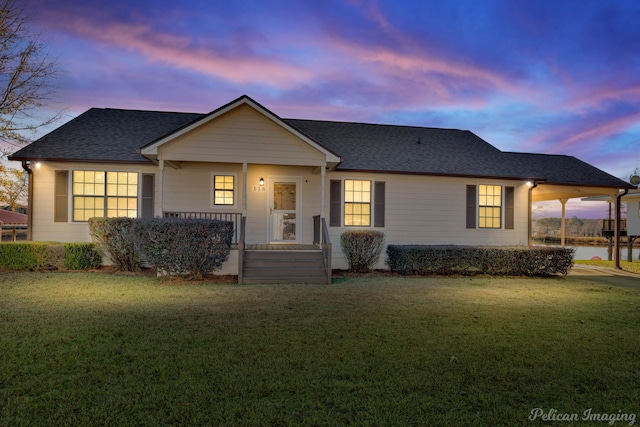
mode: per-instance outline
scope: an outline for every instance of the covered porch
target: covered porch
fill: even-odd
[[[564,248],[566,241],[566,205],[569,200],[574,199],[602,198],[610,200],[615,212],[615,220],[611,221],[612,228],[613,254],[616,267],[620,268],[620,256],[621,238],[624,234],[621,226],[623,222],[622,218],[621,199],[629,190],[624,189],[605,187],[597,187],[553,184],[549,184],[542,182],[533,182],[530,189],[529,230],[529,244],[531,244],[532,232],[532,204],[536,202],[553,201],[558,201],[561,205],[561,228],[560,232],[561,244]]]

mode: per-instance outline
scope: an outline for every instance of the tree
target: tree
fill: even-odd
[[[4,148],[0,148],[0,154],[5,155],[30,141],[24,136],[24,132],[33,132],[58,120],[61,112],[48,119],[37,119],[36,114],[37,110],[43,107],[53,95],[52,79],[59,73],[58,64],[45,53],[45,45],[38,35],[34,35],[28,28],[28,20],[23,9],[17,6],[15,0],[0,0],[0,140],[6,143]]]
[[[28,189],[28,176],[24,170],[20,169],[4,167],[5,166],[0,165],[0,208],[7,208],[12,211],[16,211],[20,207],[26,205],[26,200]]]

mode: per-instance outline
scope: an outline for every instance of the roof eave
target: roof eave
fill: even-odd
[[[519,181],[534,181],[542,183],[547,180],[545,178],[528,176],[517,177],[511,176],[488,175],[476,174],[466,174],[444,173],[421,171],[398,171],[386,170],[366,169],[344,168],[336,168],[335,171],[339,172],[370,173],[381,174],[406,175],[427,176],[447,177],[464,178],[474,178],[493,179]]]

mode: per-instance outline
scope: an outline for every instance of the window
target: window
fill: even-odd
[[[341,227],[344,221],[344,226],[371,226],[372,221],[374,227],[385,227],[385,194],[386,186],[384,181],[356,180],[336,180],[330,180],[329,193],[330,202],[329,219],[329,226],[334,227]],[[344,187],[344,215],[343,212],[343,185]],[[371,217],[373,213],[373,221]]]
[[[515,227],[515,187],[511,186],[487,185],[466,185],[466,228],[470,229],[483,228],[501,228],[501,210],[504,209],[504,230],[513,230]]]
[[[138,172],[119,172],[89,171],[75,170],[73,174],[72,183],[73,205],[73,221],[86,221],[92,217],[137,217],[138,209]]]
[[[352,180],[348,179],[343,181],[345,186],[344,195],[344,226],[371,226],[371,181],[365,180]]]
[[[479,228],[491,228],[498,229],[502,227],[502,186],[498,185],[484,185],[482,184],[478,186],[478,212]]]
[[[235,175],[213,175],[213,205],[224,205],[231,206],[235,204],[234,189],[235,179]]]

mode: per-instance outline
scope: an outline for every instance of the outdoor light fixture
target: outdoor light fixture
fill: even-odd
[[[39,169],[41,166],[41,162],[36,162],[35,165],[35,167]]]
[[[259,184],[260,186],[264,186],[265,180],[264,182],[264,178],[261,177],[259,181]]]

